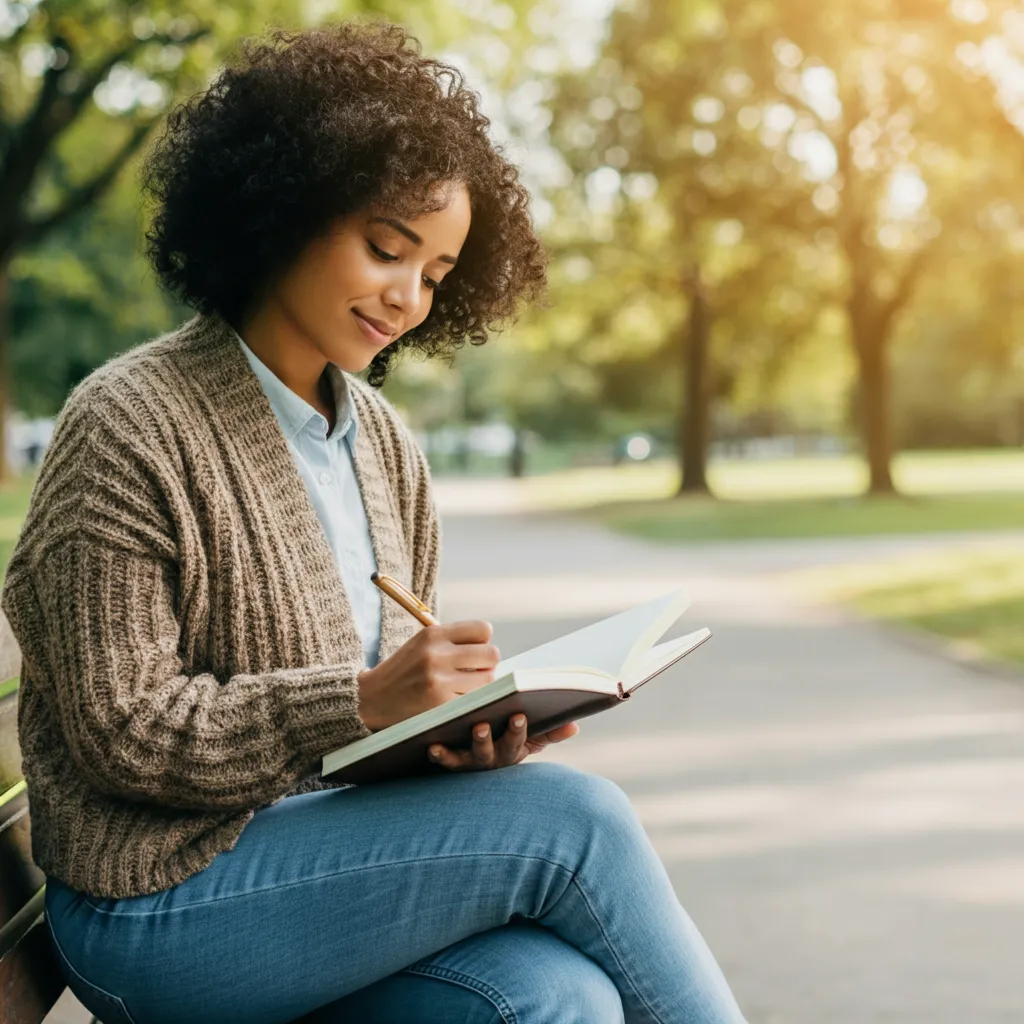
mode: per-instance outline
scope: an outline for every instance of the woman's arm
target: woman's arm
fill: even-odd
[[[167,508],[145,463],[144,450],[94,448],[75,436],[72,464],[51,463],[40,477],[30,517],[5,581],[2,603],[17,638],[32,685],[46,691],[59,716],[65,741],[78,769],[97,789],[117,796],[187,808],[245,809],[278,799],[314,769],[324,753],[370,733],[358,715],[358,676],[363,661],[278,670],[220,680],[208,673],[187,675],[180,656],[181,629],[176,613],[177,545]]]

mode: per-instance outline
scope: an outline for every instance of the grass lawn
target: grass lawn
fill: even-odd
[[[1024,543],[975,550],[916,556],[886,563],[818,569],[798,574],[798,578],[821,596],[850,603],[872,617],[924,630],[949,640],[965,654],[1024,665]]]
[[[26,476],[12,479],[0,486],[0,581],[1,581],[19,534],[24,517],[27,511],[35,476]]]
[[[675,468],[668,463],[572,472],[530,480],[538,507],[579,510],[618,531],[659,541],[674,542],[765,537],[853,536],[869,534],[1024,528],[1024,452],[1011,450],[994,452],[910,453],[895,459],[893,471],[901,498],[861,499],[866,482],[864,467],[853,457],[787,459],[743,462],[720,461],[709,467],[709,482],[719,499],[671,498],[677,479]]]
[[[867,471],[860,458],[852,456],[750,460],[712,460],[708,471],[709,483],[718,498],[735,501],[856,498],[867,486]],[[525,491],[530,507],[550,509],[579,509],[602,504],[651,501],[671,498],[678,484],[678,472],[673,461],[659,460],[643,463],[567,470],[526,478],[515,483]],[[911,496],[1024,492],[1024,451],[1009,449],[947,452],[902,453],[893,460],[893,476],[900,491]]]
[[[594,508],[583,513],[618,531],[658,541],[687,542],[716,539],[792,538],[1024,528],[1024,492],[1018,495],[1004,494],[935,496],[874,499],[858,498],[828,498],[793,500],[732,501],[694,498],[645,503],[617,503]]]

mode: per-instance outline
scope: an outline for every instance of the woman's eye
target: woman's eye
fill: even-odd
[[[399,256],[388,253],[376,245],[372,241],[368,241],[369,248],[376,257],[380,259],[388,262],[397,260]]]
[[[440,282],[432,279],[424,275],[423,280],[426,287],[432,290],[436,289],[440,287]]]

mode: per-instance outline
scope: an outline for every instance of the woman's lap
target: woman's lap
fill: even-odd
[[[468,963],[520,934],[508,922],[539,918],[568,946],[565,973],[575,978],[597,960],[615,988],[643,1011],[635,1020],[675,1020],[647,971],[708,976],[694,989],[697,1009],[719,1005],[717,967],[675,901],[659,862],[637,845],[638,827],[625,798],[611,782],[555,764],[530,762],[497,771],[457,774],[291,797],[255,815],[233,850],[218,855],[207,869],[168,891],[128,900],[96,900],[53,885],[47,901],[51,924],[66,960],[93,985],[120,998],[139,1024],[179,1021],[287,1021],[338,1001],[397,974],[388,998],[413,998],[447,963]],[[482,976],[461,972],[500,993],[518,979],[484,956]],[[477,1019],[488,1020],[485,999],[449,977],[443,990],[452,1002],[457,987]],[[662,958],[638,938],[661,929],[669,947]],[[693,1021],[740,1020],[710,1009]],[[564,995],[561,984],[545,994],[556,1011]],[[530,941],[557,938],[530,924]],[[590,896],[579,887],[584,874],[590,876]],[[620,949],[612,948],[608,934],[622,935]],[[603,981],[590,978],[600,1000]],[[573,936],[585,930],[591,947]]]

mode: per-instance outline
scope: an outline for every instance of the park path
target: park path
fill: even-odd
[[[687,908],[704,931],[752,1024],[997,1024],[1024,1021],[1024,841],[1024,681],[976,672],[894,638],[891,632],[808,600],[785,579],[790,568],[899,555],[911,549],[992,542],[992,535],[658,546],[617,536],[569,518],[462,513],[471,494],[441,486],[445,544],[441,609],[445,618],[488,617],[505,656],[680,584],[695,597],[685,626],[710,625],[715,638],[620,710],[582,722],[580,736],[553,750],[552,757],[609,776],[629,793]]]
[[[1015,1024],[1024,1020],[1024,842],[1024,682],[981,674],[897,641],[889,632],[808,600],[786,580],[789,569],[899,555],[910,549],[993,542],[993,535],[657,546],[611,534],[571,518],[493,512],[510,507],[499,488],[441,482],[437,489],[446,527],[440,610],[446,619],[480,616],[491,620],[506,656],[680,584],[695,597],[684,625],[711,625],[715,638],[620,709],[582,722],[581,735],[544,755],[611,777],[629,793],[687,908],[704,931],[752,1024]],[[67,996],[48,1024],[80,1024],[81,1012]]]

